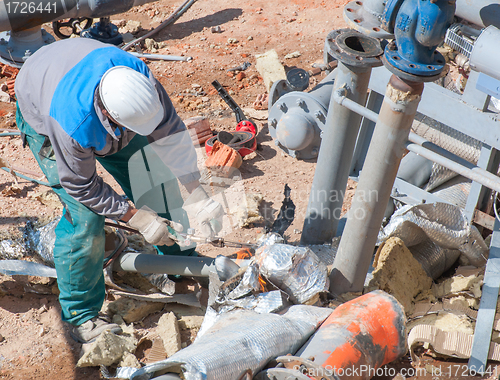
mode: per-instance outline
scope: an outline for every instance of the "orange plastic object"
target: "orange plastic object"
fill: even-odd
[[[295,358],[299,356],[315,366],[325,368],[324,374],[330,374],[335,373],[335,377],[324,376],[318,377],[308,375],[312,379],[329,378],[359,380],[368,380],[377,373],[377,369],[403,356],[407,351],[405,326],[406,318],[403,308],[395,298],[379,289],[338,306],[306,344],[300,349]]]

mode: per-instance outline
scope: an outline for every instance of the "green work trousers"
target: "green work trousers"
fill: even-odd
[[[24,133],[29,147],[52,188],[64,205],[63,214],[55,230],[56,236],[54,251],[54,261],[57,273],[57,279],[60,292],[59,299],[62,310],[62,320],[77,326],[96,316],[101,309],[105,295],[105,288],[103,270],[105,239],[104,227],[105,217],[97,214],[73,198],[60,186],[56,162],[48,140],[31,128],[17,107],[16,121],[19,130]],[[112,155],[98,158],[103,167],[113,176],[128,197],[139,207],[146,205],[157,211],[160,216],[178,221],[186,225],[187,217],[181,208],[183,203],[177,181],[171,172],[152,151],[145,136],[136,135],[125,148]],[[157,247],[158,254],[183,255],[197,255],[193,248],[182,250],[177,244],[170,247],[165,246]],[[158,170],[161,166],[160,175],[153,178],[151,170]],[[173,218],[169,210],[176,210],[177,217]]]

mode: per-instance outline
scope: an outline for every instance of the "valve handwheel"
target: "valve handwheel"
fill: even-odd
[[[65,39],[69,38],[73,34],[79,35],[82,30],[90,28],[93,22],[93,18],[84,17],[79,18],[75,18],[65,19],[59,20],[52,22],[52,27],[55,35],[61,39]]]

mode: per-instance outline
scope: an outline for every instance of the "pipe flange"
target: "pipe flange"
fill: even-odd
[[[328,34],[325,46],[328,50],[328,54],[347,65],[358,67],[375,67],[383,65],[380,58],[384,51],[379,40],[365,35],[353,29],[339,29],[333,31]]]
[[[306,160],[311,159],[316,159],[318,155],[321,142],[321,134],[326,122],[327,109],[325,105],[321,104],[316,98],[308,93],[302,92],[290,92],[279,98],[269,111],[268,121],[269,131],[270,135],[275,139],[275,145],[292,157]]]
[[[381,19],[382,13],[380,13],[375,9],[369,9],[369,1],[364,1],[354,0],[345,5],[344,10],[344,18],[350,27],[370,37],[386,39],[393,38],[393,34],[388,32],[381,27]],[[383,5],[381,11],[381,12],[385,11]]]
[[[0,32],[0,62],[12,67],[21,68],[23,63],[28,59],[30,55],[40,48],[53,42],[55,42],[55,38],[43,29],[39,28],[32,28],[34,29],[17,32],[8,31]]]
[[[437,80],[445,73],[444,69],[446,62],[444,57],[437,50],[434,52],[433,63],[431,64],[420,64],[416,62],[412,62],[400,55],[395,41],[391,41],[385,48],[385,53],[382,58],[383,63],[386,68],[394,74],[402,79],[415,82],[432,82]]]
[[[80,36],[84,38],[89,38],[97,40],[106,43],[116,45],[120,45],[123,41],[123,36],[119,32],[117,26],[113,24],[106,18],[101,18],[99,22],[95,23],[94,25],[87,29],[81,31]]]

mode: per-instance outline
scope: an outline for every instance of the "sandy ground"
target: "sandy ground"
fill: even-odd
[[[342,17],[342,9],[347,0],[276,0],[271,3],[260,0],[235,3],[228,0],[199,0],[174,24],[158,33],[154,39],[163,46],[157,52],[161,54],[192,56],[191,62],[147,62],[149,66],[169,93],[180,116],[184,119],[195,116],[207,116],[214,131],[234,130],[236,124],[234,116],[209,83],[217,79],[229,92],[242,108],[251,108],[256,96],[267,91],[255,67],[255,55],[275,48],[286,69],[297,67],[309,69],[314,62],[322,62],[324,40],[329,31],[347,26]],[[81,347],[69,337],[67,327],[59,319],[59,309],[54,281],[24,276],[11,277],[0,275],[0,379],[102,379],[98,367],[75,368]],[[259,151],[245,158],[241,167],[242,185],[246,193],[260,193],[263,197],[261,211],[265,220],[245,228],[236,228],[225,237],[232,241],[251,242],[274,220],[282,202],[284,186],[288,184],[292,190],[291,196],[296,206],[295,220],[285,234],[291,243],[299,241],[315,166],[315,161],[300,161],[283,154],[274,144],[268,130],[267,118],[257,119]],[[44,222],[61,214],[60,204],[44,194],[48,189],[19,178],[17,186],[12,175],[0,171],[0,232],[4,238],[19,235],[19,230],[29,221]],[[117,23],[121,20],[139,20],[143,29],[138,36],[155,27],[180,5],[180,1],[162,0],[141,6],[126,13],[110,17]],[[0,156],[8,161],[11,166],[23,169],[36,179],[42,175],[30,151],[23,148],[19,137],[0,137]],[[14,104],[2,103],[0,128],[15,129]],[[162,313],[158,311],[134,326],[144,334],[155,325]],[[228,76],[227,70],[247,62],[253,63],[242,80]],[[203,255],[231,254],[234,250],[229,248],[219,249],[203,244],[198,250]],[[136,353],[139,359],[144,358],[148,347],[140,347]],[[311,88],[323,78],[324,73],[310,79]],[[349,182],[346,205],[352,196],[354,184]],[[297,51],[301,54],[298,58],[284,59],[285,55]],[[112,183],[109,174],[99,169],[99,174]],[[223,33],[213,33],[211,29],[219,25]],[[396,366],[410,366],[406,358]],[[183,336],[184,343],[189,343],[190,336]],[[189,291],[188,286],[178,291]]]

